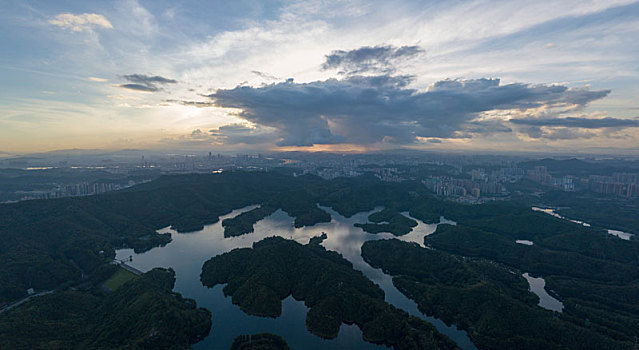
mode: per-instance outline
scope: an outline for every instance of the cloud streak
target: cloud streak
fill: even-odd
[[[518,131],[525,134],[529,137],[535,139],[561,140],[580,139],[589,139],[597,136],[606,135],[610,136],[615,134],[620,130],[639,127],[639,119],[625,119],[608,117],[602,118],[572,117],[558,118],[513,118],[508,121],[518,127]]]
[[[108,80],[108,79],[96,77],[89,77],[88,79],[89,81],[98,82],[107,82]]]
[[[213,107],[215,106],[215,104],[209,101],[196,101],[184,100],[180,100],[168,99],[170,100],[165,100],[165,102],[178,104],[186,106],[191,106],[200,108]]]
[[[136,91],[149,92],[155,92],[160,90],[156,87],[151,85],[133,84],[121,84],[119,85],[115,85],[118,87]]]
[[[130,75],[126,75],[120,76],[124,79],[132,83],[116,85],[118,87],[136,91],[149,92],[157,92],[163,89],[157,85],[176,84],[177,80],[167,78],[160,76],[150,76],[142,74],[132,74]]]
[[[136,83],[144,85],[161,84],[173,84],[178,82],[176,80],[163,77],[159,76],[149,76],[142,74],[133,74],[129,75],[125,75],[121,77],[133,83]]]
[[[113,26],[109,20],[103,15],[92,13],[75,14],[67,13],[62,13],[47,22],[61,28],[70,30],[74,32],[90,31],[96,28],[101,28],[112,29]]]
[[[551,127],[567,127],[591,129],[610,128],[622,128],[639,127],[639,119],[624,119],[607,117],[603,118],[568,117],[565,118],[532,118],[510,119],[509,121],[514,124],[529,126],[535,126],[540,127],[544,126]]]
[[[279,80],[281,79],[277,77],[268,73],[254,70],[253,70],[250,72],[258,76],[267,80]]]

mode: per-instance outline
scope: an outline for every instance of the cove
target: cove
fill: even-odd
[[[210,289],[201,284],[199,277],[203,263],[210,258],[236,248],[251,247],[253,243],[271,236],[279,236],[305,244],[313,237],[326,233],[327,237],[321,244],[328,250],[337,251],[353,264],[354,268],[361,271],[384,290],[387,302],[431,323],[442,333],[450,337],[463,349],[476,349],[465,332],[440,320],[423,314],[418,309],[416,303],[406,297],[393,286],[392,277],[368,265],[361,256],[361,245],[368,240],[395,238],[423,245],[423,237],[434,232],[438,224],[426,224],[417,219],[418,225],[407,235],[396,237],[389,233],[369,234],[352,224],[366,222],[368,215],[380,208],[346,218],[329,208],[321,207],[332,216],[331,222],[317,224],[311,227],[293,228],[293,217],[280,210],[256,223],[254,232],[240,236],[224,238],[221,221],[257,207],[249,206],[222,216],[217,223],[205,226],[203,230],[190,233],[178,233],[168,227],[157,232],[169,232],[174,240],[167,245],[136,255],[131,248],[116,251],[116,258],[123,259],[132,256],[131,266],[144,271],[157,267],[172,267],[176,272],[175,290],[186,297],[195,299],[199,305],[212,311],[212,332],[203,341],[194,345],[194,349],[215,348],[229,348],[234,338],[241,334],[268,332],[282,336],[292,348],[319,349],[380,349],[386,347],[363,341],[361,332],[356,325],[342,325],[337,338],[329,340],[320,338],[307,331],[305,324],[307,309],[303,302],[289,297],[282,301],[282,315],[274,319],[247,315],[231,302],[230,297],[224,297],[221,285]],[[439,223],[455,223],[442,218]]]

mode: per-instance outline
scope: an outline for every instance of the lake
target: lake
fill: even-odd
[[[530,291],[534,293],[539,297],[539,301],[538,305],[543,308],[554,311],[561,312],[563,309],[563,303],[553,297],[546,292],[545,287],[545,280],[540,277],[535,278],[526,273],[525,272],[522,276],[528,281],[529,285]]]
[[[224,296],[221,285],[211,288],[204,287],[199,280],[202,264],[212,257],[239,247],[251,247],[253,243],[271,236],[279,236],[305,244],[313,237],[326,233],[327,237],[321,244],[328,250],[337,251],[353,264],[354,268],[361,271],[384,290],[386,301],[414,315],[430,322],[442,333],[450,337],[463,349],[476,349],[465,332],[453,326],[448,326],[441,320],[421,314],[415,302],[407,298],[392,285],[392,277],[368,265],[361,256],[361,247],[364,242],[370,240],[396,238],[424,246],[423,240],[425,236],[434,232],[438,224],[426,224],[416,219],[418,224],[411,233],[400,237],[395,237],[389,233],[369,234],[352,224],[367,222],[368,215],[382,208],[345,218],[329,208],[323,207],[332,217],[331,222],[318,224],[311,227],[293,228],[294,219],[280,209],[254,225],[255,232],[236,237],[224,238],[221,221],[257,207],[248,206],[221,217],[217,223],[205,226],[203,230],[190,233],[178,233],[168,227],[158,231],[171,233],[173,241],[164,247],[159,247],[136,255],[131,248],[116,251],[116,259],[133,258],[128,264],[142,271],[147,271],[155,267],[172,267],[176,272],[175,292],[196,300],[198,305],[211,310],[213,324],[210,335],[201,342],[194,345],[194,349],[228,349],[236,335],[269,332],[282,336],[292,349],[381,349],[386,347],[363,341],[360,329],[355,325],[342,325],[337,338],[328,340],[317,337],[308,332],[305,325],[307,308],[302,301],[296,301],[290,296],[282,301],[282,315],[276,318],[269,318],[247,315],[231,302],[231,298]],[[441,218],[439,223],[455,223]]]

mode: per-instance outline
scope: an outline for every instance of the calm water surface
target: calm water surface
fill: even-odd
[[[526,245],[531,246],[534,244],[532,241],[528,240],[516,240],[515,242],[518,244]]]
[[[386,347],[363,341],[361,332],[357,326],[342,324],[338,337],[331,340],[322,339],[306,331],[305,320],[308,309],[302,301],[297,301],[290,296],[282,301],[282,315],[276,318],[268,318],[247,315],[231,302],[231,298],[224,296],[220,285],[213,288],[204,287],[201,283],[199,277],[203,263],[212,257],[239,247],[251,247],[253,243],[271,236],[279,236],[305,244],[313,237],[326,233],[328,238],[321,243],[326,249],[337,251],[384,290],[386,301],[416,316],[431,322],[438,330],[452,339],[463,349],[476,349],[465,332],[432,317],[426,316],[419,311],[415,302],[407,298],[394,287],[390,276],[368,265],[361,256],[361,247],[364,242],[370,240],[395,238],[423,245],[423,237],[435,231],[437,224],[428,225],[416,219],[419,224],[411,233],[401,237],[394,237],[390,233],[370,234],[352,225],[357,222],[364,223],[373,211],[357,214],[350,218],[346,218],[329,208],[321,207],[332,215],[332,221],[309,227],[293,228],[293,218],[280,210],[255,224],[255,232],[237,237],[224,238],[221,221],[257,207],[249,206],[224,216],[215,224],[205,226],[202,231],[180,234],[168,228],[157,231],[171,233],[173,241],[164,247],[155,248],[145,253],[135,254],[131,248],[116,251],[116,258],[121,259],[133,256],[130,265],[145,272],[155,267],[172,267],[176,272],[175,290],[186,297],[195,299],[199,305],[211,310],[213,324],[210,335],[201,342],[194,345],[194,349],[228,349],[234,338],[241,334],[268,332],[282,336],[292,349],[381,349]],[[441,218],[441,223],[455,223]]]
[[[528,281],[531,292],[535,293],[540,299],[538,305],[543,308],[554,311],[561,312],[563,309],[563,303],[548,294],[545,289],[545,281],[542,277],[536,278],[531,276],[527,273],[524,273],[522,276]]]
[[[546,208],[532,207],[532,211],[538,211],[543,212],[552,216],[572,222],[578,224],[582,225],[586,227],[590,227],[590,224],[582,221],[569,219],[560,215],[555,212],[555,209],[550,208]],[[617,230],[607,229],[607,233],[611,235],[615,236],[624,240],[629,240],[633,234]]]

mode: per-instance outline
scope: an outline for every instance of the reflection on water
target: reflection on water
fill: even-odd
[[[582,225],[586,227],[590,227],[591,225],[587,223],[582,221],[569,219],[560,215],[555,212],[555,209],[547,208],[532,207],[532,210],[535,211],[543,212],[552,216],[572,222],[578,224]]]
[[[608,234],[609,234],[613,235],[625,240],[630,240],[632,234],[626,232],[615,230],[609,229],[607,230]]]
[[[532,211],[538,211],[543,212],[558,218],[582,225],[586,227],[590,227],[590,224],[582,221],[569,219],[560,215],[555,212],[555,209],[547,208],[532,207]],[[615,230],[607,229],[607,233],[625,240],[629,240],[632,235],[631,233]]]
[[[223,217],[215,224],[205,226],[203,230],[193,233],[179,234],[168,228],[158,231],[171,233],[173,241],[164,247],[156,248],[142,254],[135,254],[132,249],[123,249],[116,252],[118,259],[133,255],[131,265],[143,271],[159,266],[173,268],[176,272],[175,290],[187,297],[195,299],[199,305],[211,310],[213,325],[210,336],[193,347],[197,349],[212,348],[229,348],[236,335],[264,332],[270,332],[282,336],[292,349],[371,349],[384,347],[362,341],[361,330],[355,325],[342,325],[337,339],[327,340],[311,335],[306,329],[305,322],[307,309],[303,302],[289,297],[283,301],[281,316],[275,319],[247,315],[222,294],[222,285],[209,289],[201,284],[199,277],[203,263],[210,258],[236,248],[251,247],[253,243],[272,236],[279,236],[305,244],[313,237],[326,233],[328,238],[321,243],[326,249],[337,251],[384,290],[386,300],[393,305],[430,322],[441,332],[449,336],[463,349],[476,349],[465,332],[459,330],[454,326],[447,326],[440,320],[423,315],[418,309],[416,303],[404,296],[393,286],[391,276],[369,266],[361,256],[361,245],[368,240],[395,238],[391,233],[370,234],[352,225],[357,222],[364,223],[372,212],[360,213],[347,219],[329,208],[321,207],[332,215],[331,222],[318,224],[311,227],[293,228],[293,219],[284,212],[279,210],[255,224],[255,232],[237,237],[224,238],[221,221],[257,207],[252,206],[235,211]],[[398,238],[424,246],[424,236],[433,233],[438,224],[426,224],[416,219],[419,224],[411,233]],[[442,223],[455,223],[443,219]]]
[[[545,289],[545,280],[539,276],[539,278],[531,277],[528,273],[524,273],[523,276],[529,283],[530,291],[537,295],[539,297],[539,301],[538,305],[546,309],[559,312],[563,311],[563,303],[548,294]]]
[[[528,240],[516,240],[515,242],[518,244],[526,245],[531,246],[534,244],[532,241]]]
[[[352,225],[365,222],[369,214],[382,209],[378,208],[370,212],[356,214],[350,218],[345,218],[326,206],[321,208],[330,213],[332,218],[330,231],[326,231],[329,237],[321,243],[326,249],[337,251],[352,263],[355,269],[362,271],[366,276],[377,284],[384,290],[386,301],[414,316],[424,319],[431,323],[442,333],[450,337],[463,349],[477,349],[468,337],[465,331],[458,330],[456,326],[448,326],[441,320],[425,315],[419,311],[416,303],[402,294],[392,283],[392,277],[386,274],[380,269],[373,268],[364,261],[361,255],[361,247],[364,242],[371,240],[396,238],[408,242],[417,243],[424,248],[424,237],[434,232],[438,224],[426,224],[419,220],[411,217],[407,212],[402,214],[415,220],[419,223],[410,233],[402,236],[396,237],[389,233],[370,234]],[[441,218],[439,223],[455,224],[455,222]],[[320,224],[319,227],[327,224]]]
[[[310,334],[307,330],[305,324],[307,308],[302,301],[296,301],[291,296],[282,301],[282,315],[277,318],[269,318],[247,315],[231,302],[231,298],[224,296],[221,285],[210,288],[203,286],[200,281],[201,268],[204,262],[213,256],[241,247],[250,247],[253,243],[278,232],[288,238],[292,233],[292,220],[284,213],[280,211],[260,222],[256,227],[258,233],[224,239],[221,223],[223,219],[233,217],[257,206],[250,206],[221,217],[218,223],[206,226],[202,231],[180,234],[168,228],[158,231],[171,233],[173,241],[164,247],[156,248],[141,254],[135,254],[132,249],[123,249],[116,252],[118,259],[133,255],[133,260],[129,264],[145,272],[155,267],[172,267],[176,272],[175,291],[180,292],[186,297],[195,299],[199,306],[209,309],[212,313],[213,324],[210,335],[201,342],[194,345],[194,349],[228,349],[235,337],[241,334],[250,334],[268,332],[282,336],[293,349],[363,349],[386,348],[362,341],[362,334],[357,326],[343,324],[336,339],[326,340]],[[268,228],[268,232],[261,231]]]

